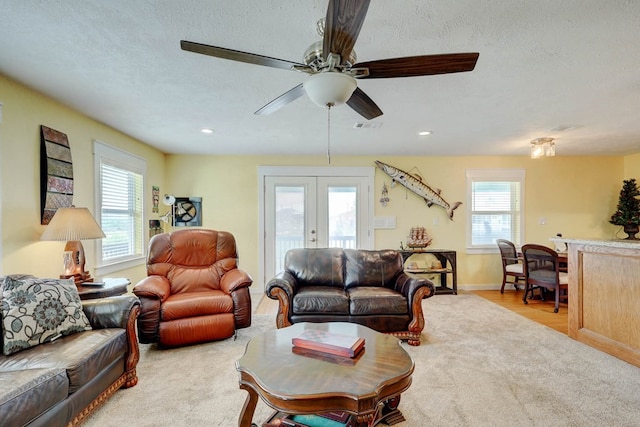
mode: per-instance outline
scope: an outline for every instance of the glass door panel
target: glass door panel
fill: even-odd
[[[272,275],[282,270],[285,254],[289,249],[305,247],[315,247],[317,243],[316,226],[316,178],[302,177],[265,177],[265,211],[266,265],[271,266],[270,270]]]
[[[370,221],[369,178],[361,176],[272,176],[264,177],[264,282],[268,280],[283,269],[285,253],[292,248],[315,248],[334,247],[371,249]]]
[[[327,195],[328,199],[328,242],[327,247],[353,248],[357,247],[357,187],[352,186],[346,187],[329,186]]]

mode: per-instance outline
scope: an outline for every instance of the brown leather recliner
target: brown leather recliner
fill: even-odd
[[[141,313],[138,319],[138,334],[140,343],[156,343],[170,347],[224,339],[234,335],[236,330],[251,325],[251,302],[249,290],[252,280],[250,276],[237,268],[237,256],[235,238],[229,232],[201,229],[186,229],[153,236],[150,241],[147,262],[147,276],[132,289],[141,301]]]

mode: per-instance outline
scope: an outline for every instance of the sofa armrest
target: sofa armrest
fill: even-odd
[[[122,328],[126,330],[127,342],[128,349],[125,364],[125,381],[123,387],[126,388],[135,386],[138,381],[137,373],[136,369],[140,356],[138,340],[136,333],[136,321],[140,313],[141,307],[140,300],[133,295],[129,294],[98,299],[83,301],[83,310],[94,329],[115,328]]]
[[[138,326],[138,338],[141,343],[154,343],[159,341],[160,311],[162,302],[168,298],[170,294],[170,285],[167,277],[156,275],[152,275],[143,279],[136,284],[133,290],[134,294],[139,297],[141,305],[141,313],[137,320]]]
[[[418,291],[424,288],[421,292],[422,298],[427,298],[433,296],[435,293],[435,288],[432,282],[426,278],[402,272],[401,272],[396,279],[394,283],[394,289],[398,292],[402,294],[407,298],[409,306],[412,306],[414,297]]]
[[[234,269],[229,271],[221,277],[220,282],[220,287],[225,293],[229,294],[244,287],[250,287],[253,281],[250,275],[243,271],[239,269]]]
[[[249,289],[253,282],[251,276],[242,270],[236,268],[225,273],[220,280],[220,289],[232,297],[234,309],[234,316],[236,329],[245,328],[251,326],[251,299]]]
[[[276,319],[276,328],[283,328],[291,325],[290,317],[293,298],[298,287],[297,280],[290,272],[285,270],[285,271],[279,273],[266,284],[265,291],[266,295],[271,299],[275,299],[279,300],[279,307]]]
[[[152,298],[159,299],[162,303],[170,294],[170,285],[169,281],[166,277],[157,275],[152,275],[144,278],[136,284],[133,290],[134,294],[140,297]]]
[[[290,272],[285,270],[279,273],[267,283],[265,290],[267,296],[272,299],[278,299],[276,289],[281,289],[291,301],[296,292],[298,285],[297,280]]]
[[[93,329],[118,328],[126,329],[130,318],[135,308],[140,306],[140,302],[138,298],[133,295],[122,295],[111,297],[82,301],[83,310],[89,321]]]

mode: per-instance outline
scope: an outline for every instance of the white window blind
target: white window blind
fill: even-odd
[[[497,250],[496,239],[506,239],[511,241],[517,246],[521,245],[523,238],[523,221],[524,170],[499,170],[488,169],[484,170],[467,170],[467,200],[470,207],[467,223],[467,252],[472,253],[492,252]]]
[[[138,157],[96,141],[94,145],[95,164],[97,173],[96,210],[98,214],[97,220],[105,233],[106,238],[99,240],[97,257],[103,273],[129,267],[127,264],[137,265],[143,262],[145,254],[143,198],[144,178],[146,170],[146,161]]]

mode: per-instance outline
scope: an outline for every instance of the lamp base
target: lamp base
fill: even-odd
[[[80,241],[68,241],[65,246],[64,253],[64,273],[59,277],[63,279],[73,278],[76,285],[83,282],[92,282],[93,280],[89,272],[84,270],[85,264],[85,255],[83,246]]]
[[[94,280],[88,271],[86,271],[82,273],[78,273],[67,275],[64,274],[59,277],[62,279],[67,279],[72,278],[74,279],[74,283],[77,285],[84,282],[93,282]]]

